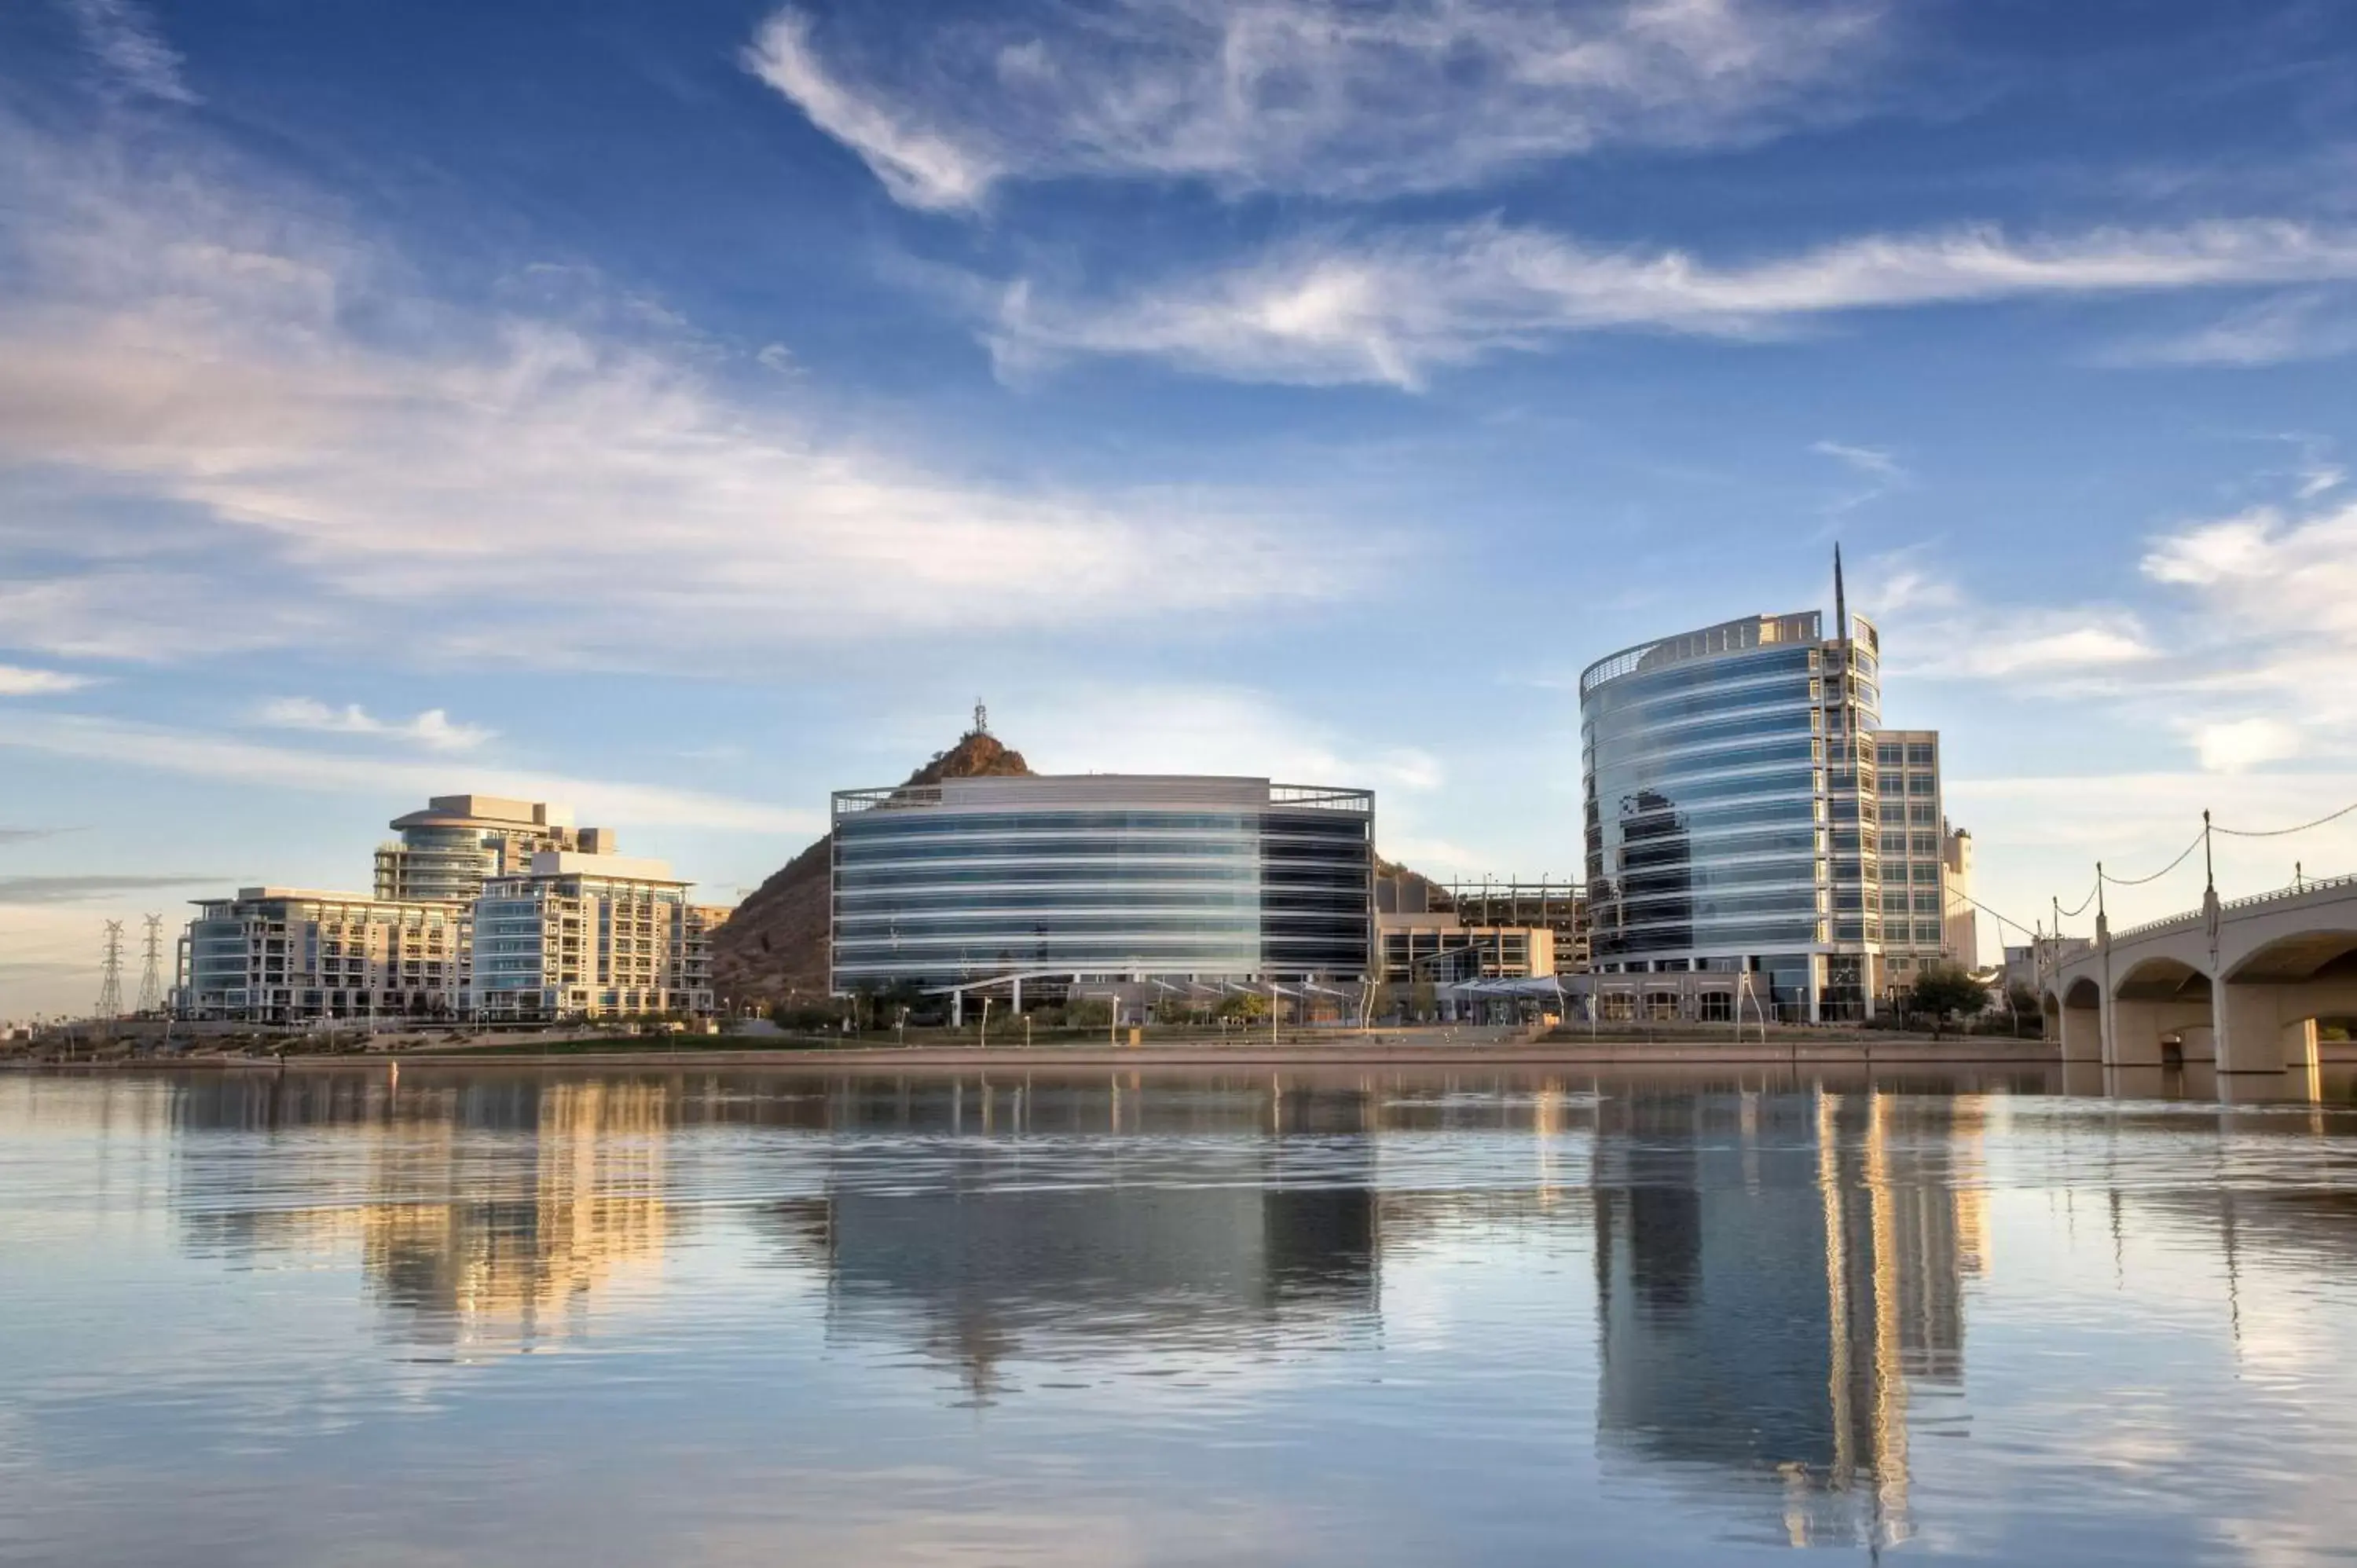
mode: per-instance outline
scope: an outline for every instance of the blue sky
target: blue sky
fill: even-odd
[[[2211,806],[2222,822],[2271,828],[2357,800],[2357,17],[2334,4],[1425,0],[1066,0],[1059,5],[323,5],[34,0],[0,13],[0,1016],[88,1004],[98,925],[239,882],[361,886],[385,820],[433,792],[483,788],[556,796],[729,899],[820,830],[829,788],[888,781],[957,734],[975,696],[1039,768],[1220,769],[1375,787],[1385,849],[1437,872],[1567,875],[1578,864],[1577,672],[1629,642],[1744,614],[1824,605],[1836,538],[1890,654],[1885,719],[1946,732],[1951,814],[1977,835],[1982,897],[2022,919],[2085,892],[2095,858],[2135,875],[2176,854]],[[2230,891],[2357,865],[2346,827],[2223,852]],[[2125,916],[2196,902],[2192,868],[2114,899]]]

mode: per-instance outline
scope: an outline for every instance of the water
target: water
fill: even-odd
[[[1819,1550],[1992,1562],[2282,1564],[2352,1559],[2357,1504],[2342,1488],[2357,1431],[2357,1112],[2065,1098],[2039,1072],[1902,1079],[1356,1073],[834,1078],[781,1073],[435,1070],[0,1078],[0,1562],[82,1564],[823,1563],[1427,1564],[1712,1563]]]

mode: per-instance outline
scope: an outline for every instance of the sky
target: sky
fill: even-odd
[[[896,781],[989,707],[993,730],[1044,771],[1222,771],[1375,789],[1382,849],[1434,875],[1569,877],[1579,868],[1577,673],[1618,648],[1739,616],[1830,607],[1833,545],[1885,640],[1885,723],[1943,731],[1949,815],[1975,836],[1975,896],[2022,924],[2169,864],[2201,826],[2284,828],[2357,802],[2357,13],[2329,0],[1006,0],[976,5],[27,0],[0,10],[0,1018],[89,1006],[102,926],[253,883],[364,889],[389,818],[472,789],[560,800],[731,902],[823,829],[828,790]],[[2228,897],[2357,868],[2356,816],[2301,835],[2216,841],[2216,879]],[[2199,903],[2202,856],[2104,896],[2115,925]]]

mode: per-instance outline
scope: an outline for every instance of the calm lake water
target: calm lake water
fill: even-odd
[[[1990,1562],[2276,1564],[2357,1558],[2357,1112],[2063,1096],[2038,1071],[1901,1079],[1360,1073],[828,1078],[781,1073],[424,1070],[266,1074],[0,1076],[0,1562],[66,1564],[1316,1564],[1692,1563],[1818,1551]]]

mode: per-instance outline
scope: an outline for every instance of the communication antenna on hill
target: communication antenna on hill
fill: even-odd
[[[102,988],[94,1012],[99,1019],[112,1019],[121,1015],[121,951],[124,924],[119,920],[104,921],[105,935],[103,950]]]
[[[161,915],[151,914],[145,917],[144,965],[136,1009],[142,1015],[160,1010],[164,1000],[160,973]]]
[[[986,708],[982,699],[977,697],[974,710],[973,733],[976,735],[989,735]]]

